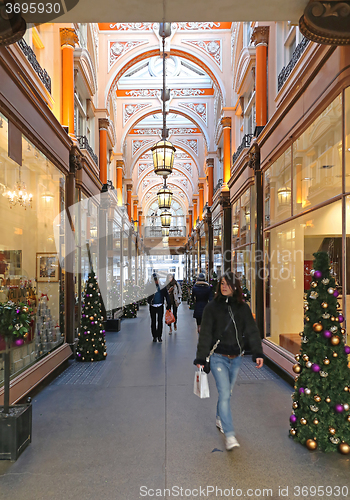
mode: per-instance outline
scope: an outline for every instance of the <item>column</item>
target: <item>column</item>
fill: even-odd
[[[117,200],[118,206],[122,206],[123,200],[123,194],[122,190],[123,184],[123,173],[124,161],[122,160],[117,160],[116,163],[116,180]]]
[[[193,227],[195,228],[197,224],[198,213],[197,212],[197,199],[195,198],[193,198],[193,220]]]
[[[191,235],[193,226],[193,213],[191,208],[188,212],[189,216],[189,236]]]
[[[214,181],[214,158],[207,158],[206,161],[207,175],[208,195],[208,205],[212,207],[213,201]]]
[[[62,125],[68,128],[69,135],[74,138],[75,137],[74,122],[74,58],[73,54],[75,46],[75,43],[78,43],[78,38],[73,28],[60,28],[60,34],[62,54]]]
[[[99,160],[100,180],[104,185],[107,184],[107,132],[109,124],[109,120],[106,118],[100,118],[99,121]]]
[[[135,232],[137,229],[138,211],[138,207],[137,206],[138,202],[137,199],[134,199],[133,202],[133,216],[134,226]]]
[[[199,191],[199,220],[202,220],[203,216],[204,200],[204,185],[203,183],[199,183],[198,185]]]
[[[221,199],[220,203],[222,207],[223,216],[222,233],[223,241],[222,239],[223,259],[223,271],[225,272],[231,270],[231,248],[232,240],[231,242],[232,233],[231,228],[232,230],[231,208],[229,191],[226,191],[221,194]]]
[[[231,176],[231,117],[224,117],[220,120],[223,127],[223,184],[227,186],[228,183]]]
[[[131,222],[132,216],[131,217],[132,210],[132,203],[131,198],[132,186],[131,184],[127,184],[127,210],[129,219]]]
[[[254,29],[252,36],[252,40],[256,48],[256,64],[255,77],[256,81],[255,85],[256,89],[255,101],[256,105],[256,123],[257,127],[264,127],[267,122],[267,51],[269,32],[269,27],[265,26],[259,26]]]
[[[142,235],[142,210],[139,210],[138,213],[138,232],[141,237]]]

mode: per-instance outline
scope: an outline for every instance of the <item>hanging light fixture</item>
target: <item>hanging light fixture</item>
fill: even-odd
[[[171,224],[171,212],[165,210],[165,211],[161,213],[160,218],[161,216],[161,224],[164,228],[165,227],[169,228]]]
[[[289,187],[283,186],[282,188],[278,189],[277,193],[279,205],[284,205],[282,206],[289,205],[291,201],[291,190]]]
[[[236,221],[235,223],[233,223],[232,229],[232,233],[233,237],[237,237],[239,230],[239,225]]]
[[[163,104],[162,115],[163,113],[163,122],[162,139],[155,144],[151,149],[153,157],[154,171],[156,174],[166,176],[172,173],[174,158],[174,154],[176,149],[171,142],[167,140],[168,135],[168,131],[166,127],[166,111],[165,102],[170,99],[170,94],[169,90],[165,88],[165,79],[166,75],[165,68],[165,61],[166,57],[165,50],[165,38],[170,36],[171,32],[171,23],[160,23],[159,30],[159,34],[162,38],[163,56],[163,87],[161,97]]]
[[[17,204],[18,204],[25,208],[32,207],[32,201],[33,195],[27,192],[26,186],[24,182],[22,182],[21,177],[21,165],[19,168],[19,180],[15,184],[13,190],[8,190],[6,194],[11,208]]]
[[[162,227],[162,237],[165,237],[169,236],[169,227]]]
[[[166,182],[166,178],[164,178],[164,184],[162,188],[157,192],[158,202],[159,208],[162,209],[169,209],[171,205],[172,197],[172,191],[167,187]]]

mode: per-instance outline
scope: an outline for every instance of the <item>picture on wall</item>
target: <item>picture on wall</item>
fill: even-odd
[[[56,253],[37,253],[37,259],[36,270],[37,282],[57,282],[59,278],[59,266],[58,257]]]
[[[13,275],[19,276],[22,272],[22,250],[2,250],[0,253],[0,274],[8,276]]]

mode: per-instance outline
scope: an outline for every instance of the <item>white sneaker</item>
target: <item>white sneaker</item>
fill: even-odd
[[[222,426],[221,419],[218,417],[216,417],[216,427],[221,431],[219,432],[224,433]]]
[[[226,438],[226,450],[231,450],[235,447],[240,447],[240,445],[237,440],[235,436],[230,436]]]

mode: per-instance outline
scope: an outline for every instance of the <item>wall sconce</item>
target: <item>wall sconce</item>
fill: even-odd
[[[285,206],[291,203],[291,189],[287,187],[283,186],[282,188],[278,189],[277,193],[278,201],[279,205]]]

